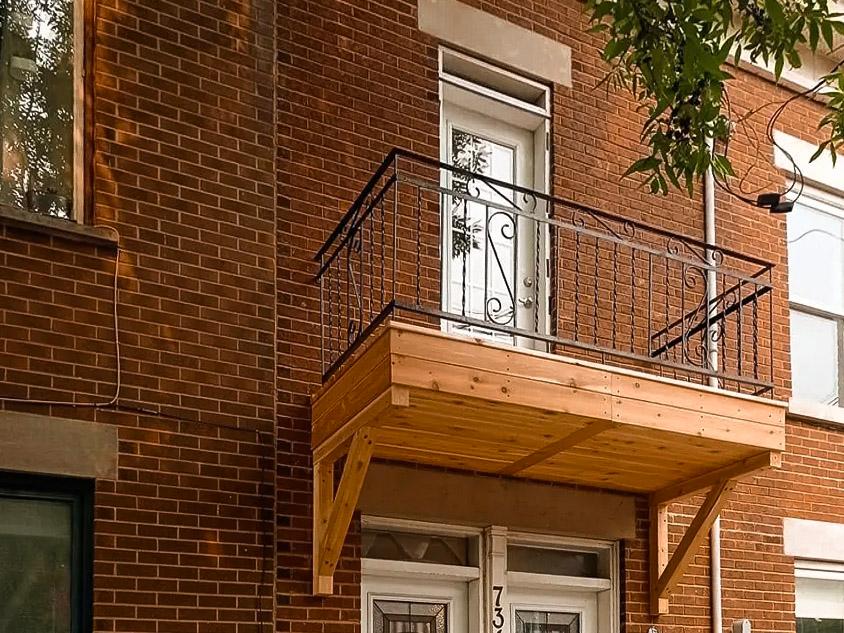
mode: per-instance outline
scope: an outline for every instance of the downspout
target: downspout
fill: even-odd
[[[711,633],[723,633],[722,610],[720,523],[720,515],[715,519],[710,532],[710,588],[711,610]],[[706,244],[714,246],[716,242],[715,227],[715,183],[711,165],[705,172],[703,193],[704,201],[704,236]],[[707,337],[709,369],[718,370],[718,345],[713,339],[715,333],[714,326],[711,326]],[[706,273],[707,299],[710,302],[717,296],[717,278],[715,268],[708,268]],[[714,252],[707,250],[707,260],[711,267],[715,264]],[[709,385],[713,387],[719,387],[718,378],[710,376]],[[708,139],[709,151],[713,152],[713,141]],[[711,313],[716,311],[716,307],[710,303],[708,309]]]

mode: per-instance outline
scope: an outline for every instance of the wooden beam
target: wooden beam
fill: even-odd
[[[711,487],[719,481],[734,479],[764,469],[781,467],[782,461],[781,453],[770,451],[752,456],[740,461],[680,483],[662,489],[651,494],[651,505],[660,505],[685,499]]]
[[[661,606],[660,600],[667,599],[681,579],[691,560],[722,508],[729,498],[737,483],[735,479],[725,479],[716,483],[709,492],[682,539],[654,586],[652,578],[651,591],[651,605]]]
[[[507,475],[513,475],[523,471],[562,452],[582,443],[595,436],[619,425],[611,420],[601,420],[592,423],[565,436],[499,470],[498,474]]]
[[[364,481],[365,477],[375,446],[376,429],[365,427],[355,433],[350,446],[337,492],[331,505],[330,512],[319,542],[318,554],[315,561],[314,578],[314,594],[325,595],[324,590],[333,589],[333,582],[328,582],[333,576]]]
[[[650,505],[650,523],[649,527],[650,537],[649,541],[650,551],[650,562],[649,571],[651,588],[656,587],[658,580],[665,569],[669,560],[668,543],[668,513],[666,505]],[[651,614],[658,615],[668,613],[669,603],[668,598],[658,596],[652,590],[651,595]]]
[[[313,556],[312,560],[313,570],[313,594],[318,595],[329,595],[333,593],[333,578],[329,576],[323,576],[319,574],[320,548],[330,516],[334,499],[334,461],[315,461],[313,467]]]
[[[372,426],[378,417],[393,407],[409,407],[409,391],[406,387],[398,386],[391,386],[374,399],[358,413],[351,418],[337,431],[320,444],[314,448],[314,461],[335,461],[346,453],[355,433],[365,426]]]

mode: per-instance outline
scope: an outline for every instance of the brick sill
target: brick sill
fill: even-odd
[[[41,215],[4,206],[0,206],[0,224],[10,225],[21,229],[51,236],[66,240],[113,248],[117,246],[118,242],[113,232],[103,227],[95,227],[57,218]]]
[[[844,426],[844,407],[829,405],[802,400],[791,399],[788,403],[788,407],[787,416],[810,423],[831,424]]]

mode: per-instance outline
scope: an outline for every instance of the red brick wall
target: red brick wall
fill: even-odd
[[[290,486],[289,498],[281,495],[279,546],[291,549],[280,561],[279,596],[278,630],[354,630],[358,625],[358,576],[354,533],[349,537],[338,585],[340,597],[318,600],[308,598],[309,548],[308,392],[319,380],[317,298],[309,279],[316,269],[309,259],[392,145],[438,157],[437,42],[416,29],[415,1],[310,2],[303,0],[282,5],[280,20],[280,185],[283,192],[279,211],[280,353],[291,358],[291,368],[281,370],[279,384],[280,462],[287,461],[279,488]],[[572,47],[573,87],[553,86],[553,194],[700,238],[704,237],[701,192],[691,199],[680,193],[656,198],[640,190],[637,181],[620,177],[639,153],[638,135],[642,119],[626,96],[595,88],[606,69],[598,55],[600,39],[583,33],[586,23],[581,4],[572,0],[544,0],[529,4],[496,0],[468,0],[470,4]],[[743,616],[753,619],[755,631],[793,631],[793,562],[782,554],[782,516],[844,521],[839,497],[842,434],[795,422],[790,424],[784,471],[740,486],[734,501],[723,514],[723,572],[725,624]],[[719,243],[775,263],[774,340],[778,398],[787,399],[789,386],[785,221],[717,192]],[[773,151],[763,134],[773,107],[768,107],[737,131],[731,153],[738,172],[749,173],[746,189],[781,190],[784,178],[771,167]],[[659,620],[660,631],[703,631],[709,628],[708,550],[704,547],[672,602],[672,614]],[[639,538],[625,545],[625,624],[628,632],[644,632],[652,622],[647,606],[647,508],[643,500],[638,516]],[[738,114],[769,100],[781,100],[792,94],[752,74],[739,71],[729,96]],[[778,129],[810,141],[818,141],[815,126],[823,111],[819,105],[800,99],[782,116]],[[672,543],[676,544],[695,509],[694,504],[671,507]]]
[[[197,0],[98,0],[93,18],[94,146],[93,222],[115,228],[120,234],[119,320],[122,381],[118,406],[103,408],[7,404],[8,408],[115,425],[119,440],[118,480],[96,483],[94,630],[251,633],[272,628],[274,478],[273,474],[275,341],[274,70],[273,3],[268,0],[209,2]],[[3,225],[0,232],[0,396],[85,403],[108,401],[114,392],[116,368],[111,289],[115,252]]]
[[[356,631],[359,625],[359,548],[353,527],[336,578],[337,596],[315,599],[310,593],[310,449],[308,395],[319,381],[318,305],[311,257],[382,158],[393,145],[437,157],[439,138],[436,42],[416,30],[415,1],[237,0],[233,2],[98,0],[94,30],[94,220],[120,232],[120,324],[123,385],[118,408],[7,405],[13,408],[116,425],[120,441],[119,477],[97,484],[95,629],[105,631],[252,631],[274,620],[278,631]],[[115,373],[110,291],[114,252],[3,225],[0,237],[0,395],[13,398],[107,401],[113,393]],[[604,70],[597,54],[599,39],[585,34],[582,6],[574,0],[545,0],[535,3],[471,1],[476,6],[573,47],[573,87],[554,86],[553,193],[701,238],[702,202],[679,194],[654,199],[620,176],[638,152],[639,115],[625,97],[594,89]],[[782,551],[781,516],[844,521],[840,494],[842,435],[810,425],[791,423],[784,472],[744,486],[724,516],[725,621],[752,616],[756,631],[793,631],[793,571]],[[788,396],[784,221],[718,194],[719,241],[776,262],[779,397]],[[647,614],[646,508],[640,503],[640,538],[626,545],[625,621],[629,632],[645,631],[652,618]],[[709,626],[706,551],[699,556],[660,630],[704,630]],[[742,74],[730,97],[738,110],[788,94],[760,78]],[[781,130],[813,141],[820,107],[800,101],[783,117]],[[757,154],[753,134],[763,139],[765,117],[758,117],[733,146],[739,172],[751,166]],[[762,140],[759,168],[747,185],[777,188],[783,179],[770,168],[771,149]],[[673,507],[673,543],[694,507]]]

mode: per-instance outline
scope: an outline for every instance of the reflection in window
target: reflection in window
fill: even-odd
[[[47,215],[65,218],[72,218],[73,182],[73,133],[74,75],[73,52],[74,13],[73,0],[0,0],[0,116],[2,143],[0,150],[0,203]]]
[[[839,620],[816,618],[797,618],[797,633],[844,633],[844,620]]]
[[[839,404],[839,342],[838,321],[792,309],[791,314],[791,343],[792,387],[794,396],[800,399],[832,405]]]
[[[505,326],[517,326],[514,289],[516,265],[517,215],[506,210],[507,205],[514,205],[512,190],[493,185],[460,172],[452,172],[451,177],[451,189],[463,196],[451,196],[451,237],[450,299],[448,312]],[[451,138],[451,159],[453,164],[461,169],[507,183],[515,183],[516,158],[515,149],[455,128]],[[502,336],[471,328],[479,333],[509,340],[509,335]]]
[[[516,633],[580,633],[580,614],[538,611],[517,610],[515,615]]]
[[[470,552],[470,539],[462,537],[454,537],[412,533],[364,530],[362,534],[362,550],[364,558],[420,562],[465,566],[478,564]]]
[[[839,578],[826,578],[796,577],[796,583],[795,608],[797,620],[797,633],[844,633],[844,574]]]
[[[373,612],[372,633],[448,633],[448,608],[446,603],[409,602],[394,600],[374,600],[373,605]]]
[[[509,571],[525,572],[556,575],[584,577],[609,577],[601,567],[599,553],[569,550],[541,548],[517,545],[510,545],[507,549],[507,563]]]
[[[0,497],[0,611],[0,631],[19,633],[69,633],[72,627],[71,602],[71,565],[72,511],[70,502]]]

